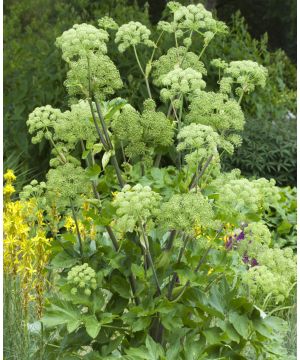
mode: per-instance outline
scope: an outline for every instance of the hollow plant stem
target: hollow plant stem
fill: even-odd
[[[141,65],[139,57],[135,46],[133,46],[133,48],[136,60],[140,70],[143,75],[145,82],[148,94],[150,98],[151,100],[152,98],[152,96],[150,87],[147,74],[145,72],[143,69],[142,65]]]
[[[73,217],[74,219],[77,235],[78,239],[79,247],[81,258],[83,258],[83,248],[82,241],[79,228],[77,217],[74,206],[72,199],[70,199],[70,203]]]
[[[156,271],[151,254],[150,252],[148,240],[147,236],[145,232],[144,226],[141,222],[140,225],[140,227],[144,242],[144,246],[146,251],[146,254],[152,270],[153,275],[156,285],[158,294],[161,295],[161,291],[157,275]]]

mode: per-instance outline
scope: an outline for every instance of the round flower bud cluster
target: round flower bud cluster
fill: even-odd
[[[150,186],[142,186],[140,183],[132,187],[129,185],[124,186],[121,192],[118,192],[113,202],[113,204],[117,209],[116,213],[117,217],[116,223],[120,231],[129,232],[133,231],[137,223],[145,225],[152,216],[156,215],[159,205],[161,198],[159,194],[151,190]]]
[[[49,104],[45,106],[35,108],[33,112],[30,114],[28,119],[26,123],[29,129],[29,134],[36,134],[32,138],[32,143],[36,144],[37,143],[41,142],[43,138],[52,139],[52,133],[51,131],[55,124],[62,116],[61,110],[52,108]]]
[[[223,92],[230,93],[232,90],[232,84],[234,83],[239,85],[235,90],[238,96],[244,93],[249,93],[255,90],[255,86],[259,86],[264,87],[266,83],[267,69],[261,65],[257,63],[250,60],[244,60],[242,61],[234,61],[230,62],[228,67],[225,68],[224,72],[224,76],[220,82],[220,90]]]
[[[250,181],[246,179],[239,179],[237,180],[230,180],[229,182],[222,185],[219,190],[219,196],[216,202],[216,206],[219,211],[220,216],[227,221],[238,222],[247,220],[247,213],[258,213],[260,200],[261,199],[260,194]]]
[[[213,19],[212,13],[206,10],[202,4],[183,6],[181,4],[173,2],[169,2],[167,6],[170,8],[174,15],[174,21],[179,29],[203,32],[210,32],[214,34],[217,33],[227,33],[227,26],[223,22]]]
[[[190,234],[194,234],[194,228],[202,226],[205,227],[209,227],[214,226],[214,222],[213,218],[214,216],[211,205],[205,197],[200,193],[189,193],[187,194],[177,194],[172,196],[169,201],[162,205],[160,214],[158,218],[160,223],[165,226],[170,230],[174,230],[183,231]]]
[[[65,61],[69,62],[75,58],[86,56],[95,51],[105,54],[107,50],[106,42],[108,41],[108,33],[102,29],[98,29],[92,25],[84,23],[82,24],[76,24],[70,29],[64,32],[61,36],[56,39],[56,44],[62,51],[62,57]]]
[[[196,95],[201,93],[201,89],[204,89],[206,85],[205,81],[202,78],[202,73],[190,68],[183,69],[179,67],[177,67],[168,73],[161,77],[162,86],[166,87],[161,90],[161,97],[164,102],[170,100],[179,95]]]
[[[79,292],[83,292],[86,296],[90,296],[92,293],[92,291],[97,289],[97,285],[96,274],[94,270],[90,267],[89,267],[87,263],[85,263],[82,265],[74,266],[68,273],[67,280],[69,284],[73,286],[71,290],[71,294],[75,295]]]
[[[47,196],[51,203],[54,201],[59,207],[65,207],[70,206],[70,201],[72,201],[73,205],[77,205],[81,198],[80,195],[89,193],[89,181],[83,168],[75,165],[71,163],[67,163],[54,169],[50,169],[47,175]]]
[[[282,249],[272,248],[266,248],[257,255],[258,266],[253,267],[243,274],[243,280],[245,284],[249,286],[250,292],[253,297],[255,297],[255,295],[264,296],[271,294],[275,299],[275,303],[283,302],[289,295],[291,289],[296,280],[296,258],[291,248]]]
[[[191,166],[195,165],[198,166],[199,162],[206,158],[210,155],[218,155],[217,148],[220,142],[220,138],[218,134],[214,131],[212,127],[204,125],[191,123],[191,124],[186,126],[181,129],[178,135],[179,144],[177,146],[177,150],[181,152],[185,151],[189,152],[185,157],[186,162]]]
[[[114,64],[108,56],[97,53],[98,54],[90,54],[89,59],[81,58],[78,61],[70,63],[70,68],[67,74],[67,79],[64,83],[68,91],[71,96],[89,97],[91,92],[99,99],[104,100],[106,96],[114,94],[116,90],[121,88],[123,84],[122,83],[119,72]]]
[[[172,144],[173,140],[174,129],[169,119],[161,112],[155,111],[155,102],[149,99],[144,102],[144,111],[140,115],[135,109],[129,105],[124,106],[119,116],[115,117],[112,126],[115,134],[125,147],[125,154],[131,159],[139,159],[142,157],[144,163],[146,160],[146,165],[151,165],[153,154],[157,148],[166,148]]]
[[[98,20],[99,27],[104,29],[106,30],[110,29],[113,30],[117,30],[119,26],[118,25],[111,17],[105,16]]]
[[[207,72],[203,63],[199,60],[197,55],[192,52],[187,52],[184,47],[181,46],[177,48],[170,48],[166,55],[161,56],[158,60],[154,61],[152,65],[153,67],[152,75],[154,79],[154,84],[158,86],[162,86],[162,80],[163,76],[167,74],[175,68],[173,67],[180,66],[184,70],[188,68],[191,68],[200,73],[206,76]]]
[[[135,46],[139,44],[143,44],[149,47],[155,47],[154,42],[149,39],[151,34],[150,30],[139,22],[129,21],[131,22],[121,25],[116,34],[115,43],[119,43],[118,48],[120,52],[124,52],[127,48],[131,46]]]
[[[280,195],[280,188],[276,187],[276,183],[274,179],[272,179],[268,180],[264,178],[259,178],[261,179],[253,180],[252,183],[256,189],[257,189],[261,196],[261,202],[260,206],[265,209],[267,210],[271,206],[276,206],[280,200],[281,196]]]
[[[232,137],[232,132],[243,130],[245,121],[243,113],[238,103],[233,99],[229,99],[227,95],[221,93],[207,92],[202,91],[200,95],[193,98],[189,107],[190,111],[186,116],[185,119],[188,123],[196,123],[210,126],[221,135],[223,142],[222,147],[227,147],[231,144],[235,146],[240,144],[241,140],[240,136]],[[226,144],[228,140],[229,144]]]
[[[224,69],[228,67],[228,63],[224,60],[220,58],[217,58],[210,61],[211,65],[219,69]]]
[[[98,138],[94,123],[91,120],[92,117],[90,107],[88,101],[81,100],[76,104],[71,105],[71,110],[64,112],[62,117],[59,120],[54,126],[55,131],[54,140],[58,140],[67,143],[69,149],[74,149],[77,143],[81,140],[87,141],[87,147],[89,148],[95,143]]]

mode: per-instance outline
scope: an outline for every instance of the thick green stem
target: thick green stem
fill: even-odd
[[[92,102],[90,98],[88,100],[90,107],[92,116],[96,130],[101,142],[103,145],[106,150],[108,147],[108,145],[105,140],[102,134],[96,118],[94,111]]]
[[[144,247],[146,251],[146,254],[152,270],[153,275],[156,285],[158,294],[161,295],[161,291],[157,275],[156,270],[154,266],[153,260],[150,252],[148,240],[147,236],[145,232],[144,227],[142,223],[140,223],[141,232],[143,237],[144,243]]]
[[[77,235],[78,239],[79,247],[81,258],[83,258],[83,248],[82,241],[80,233],[79,227],[75,210],[72,200],[70,198],[70,203],[72,211],[72,214],[74,219]]]
[[[193,179],[189,187],[189,190],[193,189],[194,187],[198,185],[200,179],[203,175],[206,170],[211,162],[213,158],[213,155],[210,155],[200,172],[199,173],[199,168],[198,166],[197,174]]]

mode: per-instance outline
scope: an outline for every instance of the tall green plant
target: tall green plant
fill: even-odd
[[[169,21],[160,21],[157,27],[160,36],[153,40],[149,29],[139,21],[133,21],[119,26],[111,17],[100,18],[98,28],[84,23],[75,25],[57,38],[56,42],[68,67],[65,83],[69,97],[69,110],[63,111],[48,105],[35,108],[28,118],[27,124],[34,143],[49,142],[52,152],[46,186],[36,197],[44,207],[44,217],[49,219],[51,209],[73,217],[75,233],[68,233],[65,221],[58,222],[54,236],[51,268],[56,276],[42,323],[51,338],[43,348],[47,359],[68,358],[99,359],[209,359],[248,358],[248,352],[257,358],[285,358],[280,335],[286,331],[284,320],[267,314],[255,304],[257,293],[270,293],[279,305],[290,295],[290,285],[295,281],[295,260],[293,252],[270,248],[271,234],[263,220],[264,213],[280,200],[279,191],[274,182],[265,179],[249,180],[241,177],[238,170],[223,174],[221,168],[222,154],[232,154],[240,145],[244,119],[241,105],[249,93],[266,84],[267,72],[263,66],[250,60],[225,62],[221,59],[213,59],[212,63],[218,70],[220,78],[218,91],[205,91],[207,70],[202,58],[215,38],[226,35],[228,29],[200,4],[184,6],[176,2],[169,2]],[[146,90],[143,105],[137,109],[126,99],[114,96],[123,86],[119,70],[109,56],[108,39],[114,36],[120,52],[135,59]],[[85,217],[84,227],[96,226],[96,234],[93,238],[79,227]],[[274,264],[266,261],[273,256],[284,266],[286,278]],[[163,40],[173,44],[162,56],[157,53]],[[276,281],[272,287],[267,280],[273,275]],[[150,54],[147,61],[142,60],[141,53]],[[160,95],[160,104],[155,102],[155,93]],[[255,273],[261,275],[259,283],[255,282]],[[24,198],[32,196],[27,192],[23,192]]]

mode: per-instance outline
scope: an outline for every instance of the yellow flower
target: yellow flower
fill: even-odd
[[[6,173],[5,172],[4,177],[5,181],[10,182],[12,182],[16,180],[16,176],[15,176],[13,171],[12,169],[8,169]]]
[[[10,196],[15,192],[15,190],[14,186],[13,186],[9,183],[8,183],[4,186],[3,191],[4,195],[9,197]]]
[[[208,272],[208,276],[209,275],[215,270],[212,268],[210,268]]]

